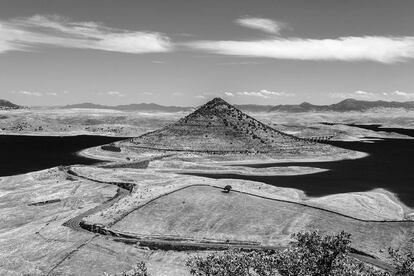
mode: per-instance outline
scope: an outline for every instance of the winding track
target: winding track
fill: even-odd
[[[140,236],[119,232],[104,228],[90,229],[94,226],[83,224],[82,219],[86,217],[109,207],[123,197],[132,192],[133,183],[123,182],[108,182],[94,179],[80,175],[67,168],[64,172],[73,176],[94,182],[115,185],[119,187],[116,195],[112,198],[104,203],[81,214],[65,222],[63,225],[78,231],[82,231],[96,234],[100,234],[111,238],[115,241],[122,242],[128,244],[137,244],[152,249],[169,250],[184,251],[207,250],[223,250],[232,249],[255,250],[279,250],[287,248],[280,246],[263,246],[258,243],[235,241],[197,241],[189,239],[170,238],[159,236]],[[414,223],[413,221],[377,221],[365,220],[346,215],[333,211],[300,203],[260,196],[246,192],[231,190],[235,192],[265,199],[282,202],[286,202],[308,207],[364,222],[389,223],[398,222]],[[391,272],[392,268],[386,263],[374,258],[374,257],[354,249],[351,256],[359,260]],[[217,186],[202,184],[195,184],[178,189],[179,190],[195,186],[207,186],[220,189],[222,188]],[[154,198],[143,205],[133,210],[140,208],[153,201],[178,190],[173,191]]]

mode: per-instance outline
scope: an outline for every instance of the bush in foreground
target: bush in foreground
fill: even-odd
[[[192,275],[203,276],[332,276],[336,275],[347,276],[388,276],[392,275],[401,276],[414,276],[414,252],[403,252],[389,248],[389,253],[394,271],[392,274],[380,270],[372,266],[358,260],[349,255],[351,248],[350,234],[343,232],[336,235],[320,235],[317,231],[311,232],[298,233],[293,235],[294,240],[287,249],[278,251],[253,251],[247,252],[239,250],[231,250],[220,253],[213,253],[204,257],[198,256],[194,256],[187,259],[186,265]],[[125,271],[120,274],[112,275],[104,273],[104,276],[149,276],[146,266],[144,262],[139,262],[131,271]]]
[[[104,273],[103,276],[150,276],[147,271],[147,268],[145,262],[141,262],[143,261],[139,262],[138,262],[136,266],[131,270],[127,271],[124,271],[119,274],[112,274]]]
[[[395,268],[395,274],[399,276],[406,276],[404,275],[414,276],[414,252],[404,252],[404,253],[399,250],[394,250],[396,249],[389,248],[389,254],[391,258]]]
[[[352,276],[356,275],[367,276],[384,276],[389,274],[372,267],[349,256],[350,248],[350,234],[343,232],[337,235],[332,235],[322,236],[317,232],[312,232],[308,233],[299,233],[293,235],[294,241],[287,250],[267,252],[261,251],[246,252],[238,251],[230,251],[219,254],[211,254],[204,258],[198,256],[189,258],[186,264],[192,275],[205,276],[270,276],[274,275],[291,276],[331,276],[335,275]]]

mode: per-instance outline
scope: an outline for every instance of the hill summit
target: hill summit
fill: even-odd
[[[265,153],[269,152],[300,153],[301,151],[312,152],[318,151],[333,147],[326,145],[313,143],[282,132],[264,124],[249,116],[220,98],[214,98],[187,116],[182,118],[178,121],[159,130],[145,134],[130,141],[135,145],[152,149],[197,152],[205,152],[226,153],[230,152],[237,153],[258,152]]]
[[[20,108],[21,107],[11,102],[6,100],[0,99],[0,110],[17,109],[18,109]]]

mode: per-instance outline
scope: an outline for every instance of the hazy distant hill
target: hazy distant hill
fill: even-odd
[[[323,111],[335,111],[339,112],[356,111],[366,111],[370,109],[377,108],[397,108],[414,109],[414,101],[402,102],[390,101],[392,102],[384,101],[366,101],[351,99],[347,99],[338,103],[329,105],[315,105],[305,102],[301,104],[297,105],[277,105],[270,109],[271,112],[300,112]]]
[[[15,109],[17,109],[22,108],[20,106],[15,104],[11,102],[6,100],[0,99],[0,110]]]
[[[169,112],[191,111],[195,108],[191,107],[167,106],[160,105],[152,103],[147,103],[133,104],[112,106],[96,104],[92,103],[82,103],[76,104],[63,106],[64,109],[70,108],[74,108],[97,109],[111,109],[125,111],[148,111]],[[237,108],[246,112],[268,112],[274,106],[270,105],[264,105],[247,104],[243,105],[235,105]]]
[[[79,104],[68,105],[61,107],[66,109],[70,108],[74,108],[97,109],[109,109],[125,111],[143,111],[170,112],[190,111],[194,108],[190,107],[169,106],[165,106],[152,103],[144,103],[136,104],[120,105],[112,106],[102,105],[90,103],[83,103]]]
[[[242,105],[233,105],[237,108],[245,112],[267,112],[271,110],[274,106],[272,105],[261,105],[249,104],[246,104]]]
[[[375,108],[397,108],[414,109],[414,101],[402,102],[390,101],[392,102],[384,101],[364,101],[352,99],[347,99],[338,103],[329,105],[314,105],[308,102],[304,102],[298,105],[278,105],[274,106],[270,105],[259,105],[253,104],[235,105],[236,108],[245,112],[308,112],[317,111],[315,112],[330,111],[344,112],[351,111],[364,111]],[[100,109],[111,109],[123,111],[161,112],[189,112],[194,110],[194,107],[166,106],[150,103],[131,104],[111,106],[91,103],[81,103],[79,104],[68,105],[61,107],[66,109],[71,108]]]

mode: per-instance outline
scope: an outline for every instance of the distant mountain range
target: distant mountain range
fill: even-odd
[[[329,105],[316,105],[306,102],[296,105],[278,105],[274,106],[270,105],[257,105],[253,104],[237,105],[233,105],[237,108],[245,112],[311,112],[334,111],[338,112],[359,111],[361,112],[376,108],[395,108],[414,109],[414,101],[401,102],[391,101],[366,101],[351,99],[347,99],[338,103]],[[126,111],[144,111],[151,112],[149,111],[166,112],[180,112],[178,111],[186,112],[194,110],[194,107],[165,106],[152,103],[146,103],[111,106],[88,103],[80,103],[82,104],[67,105],[62,108],[83,108],[106,109],[110,109]]]
[[[152,103],[129,104],[125,105],[120,105],[112,106],[102,105],[90,103],[82,103],[80,104],[76,104],[63,106],[62,108],[68,109],[69,108],[73,108],[96,109],[110,109],[124,111],[145,111],[152,112],[150,111],[163,112],[171,112],[190,111],[194,109],[193,107],[168,106],[165,106]]]
[[[340,112],[357,111],[366,111],[370,109],[381,108],[395,108],[414,109],[414,101],[402,102],[390,101],[366,101],[351,99],[347,99],[338,103],[329,105],[315,105],[305,102],[298,105],[278,105],[273,107],[268,111],[273,112],[293,112],[332,111]]]
[[[196,108],[192,107],[169,106],[165,106],[152,103],[143,103],[137,104],[119,105],[113,106],[103,105],[91,103],[81,103],[79,104],[68,105],[61,107],[66,109],[71,108],[99,109],[110,109],[124,111],[146,111],[151,112],[149,111],[168,112],[185,112],[192,111]],[[245,105],[235,105],[235,107],[241,110],[251,112],[268,112],[274,106],[270,105],[263,105],[247,104]]]
[[[327,105],[316,105],[306,102],[296,105],[258,105],[254,104],[236,105],[233,106],[245,112],[292,112],[314,112],[333,111],[340,112],[357,111],[361,112],[377,108],[401,108],[410,110],[414,110],[414,101],[399,102],[395,101],[366,101],[351,99],[347,99],[338,103]],[[194,111],[196,107],[167,106],[151,103],[130,104],[113,106],[90,103],[82,103],[62,106],[60,108],[68,109],[73,108],[96,109],[110,109],[124,111],[160,112],[187,112]],[[0,110],[14,109],[23,108],[9,101],[0,99]]]
[[[21,108],[20,106],[15,104],[11,102],[6,100],[0,99],[0,110],[2,110],[17,109]]]
[[[243,105],[235,105],[233,106],[245,112],[267,112],[271,110],[274,106],[272,105],[260,105],[250,104],[247,104]]]

